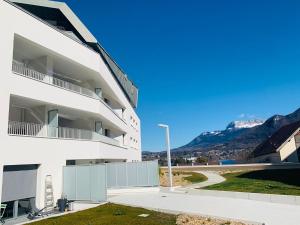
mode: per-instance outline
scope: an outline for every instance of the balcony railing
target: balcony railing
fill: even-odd
[[[8,134],[11,135],[21,136],[40,137],[44,137],[64,139],[87,140],[93,141],[97,141],[113,145],[120,146],[120,141],[105,136],[97,133],[93,131],[81,129],[62,127],[57,128],[42,124],[29,123],[25,122],[9,121],[8,128]]]
[[[59,138],[66,139],[72,139],[85,140],[89,140],[98,141],[114,145],[120,145],[119,141],[116,140],[105,136],[100,134],[93,131],[80,129],[63,127],[59,127],[58,130],[58,134]]]
[[[39,72],[34,70],[27,67],[22,63],[15,60],[14,59],[12,66],[12,70],[17,73],[36,80],[56,86],[69,90],[73,91],[86,96],[97,99],[101,98],[94,92],[88,89],[72,83],[52,76],[45,74]],[[62,75],[56,74],[60,77]]]
[[[18,60],[13,60],[12,67],[13,72],[29,78],[55,86],[68,90],[78,93],[82,95],[96,99],[100,101],[108,108],[120,119],[124,122],[125,122],[123,118],[117,113],[100,97],[94,92],[93,91],[75,84],[49,75],[41,73],[33,69],[29,68],[22,63],[17,61]]]
[[[9,121],[8,128],[8,134],[22,136],[30,136],[41,137],[45,137],[47,134],[45,127],[43,124],[28,123],[13,121]]]

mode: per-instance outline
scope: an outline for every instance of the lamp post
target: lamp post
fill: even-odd
[[[169,130],[169,126],[164,124],[158,124],[159,127],[167,129],[166,130],[166,140],[167,154],[168,166],[169,182],[169,190],[172,191],[173,191],[172,173],[171,159],[170,146],[170,141]]]

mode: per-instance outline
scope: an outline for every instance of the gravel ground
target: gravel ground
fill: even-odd
[[[207,217],[196,216],[186,215],[179,215],[176,222],[177,225],[247,225],[244,223],[238,222],[226,220],[216,219],[211,218]]]

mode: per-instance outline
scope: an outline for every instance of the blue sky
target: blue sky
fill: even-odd
[[[159,151],[164,149],[164,132],[156,126],[161,122],[169,124],[171,129],[171,147],[177,147],[185,144],[204,131],[222,129],[232,120],[255,118],[265,119],[275,114],[287,114],[297,109],[300,105],[300,1],[294,0],[254,0],[250,1],[232,0],[163,0],[123,0],[97,1],[87,0],[83,1],[67,0],[67,4],[73,9],[105,48],[126,72],[139,88],[139,106],[137,110],[142,122],[142,144],[143,150]]]

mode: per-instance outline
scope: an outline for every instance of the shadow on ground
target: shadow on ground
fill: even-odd
[[[271,170],[264,170],[247,172],[237,176],[237,177],[242,178],[252,179],[265,180],[281,182],[290,185],[300,186],[300,169],[275,169]]]

